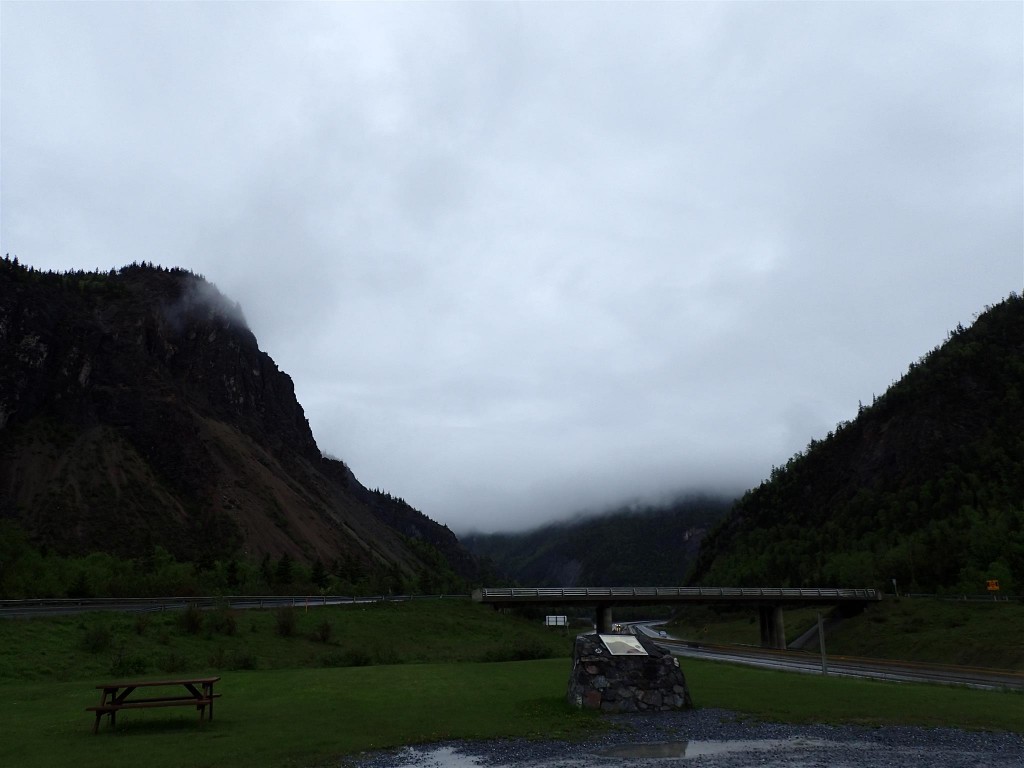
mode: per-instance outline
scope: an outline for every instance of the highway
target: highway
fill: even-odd
[[[826,659],[827,674],[833,675],[897,681],[934,683],[992,690],[1024,690],[1024,672],[980,668],[828,655]],[[746,646],[733,646],[698,643],[662,636],[648,622],[630,624],[630,630],[647,636],[674,655],[720,661],[809,674],[822,674],[822,662],[819,655],[801,651],[777,650]]]

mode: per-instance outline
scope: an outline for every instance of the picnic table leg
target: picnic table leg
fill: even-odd
[[[103,713],[98,710],[95,714],[95,718],[93,730],[94,735],[98,733],[99,724],[102,717]]]

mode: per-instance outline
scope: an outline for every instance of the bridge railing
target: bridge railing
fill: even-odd
[[[741,599],[745,598],[806,600],[810,599],[872,601],[881,599],[880,593],[874,589],[813,588],[754,588],[708,587],[577,587],[573,588],[482,588],[473,594],[481,600],[555,599],[624,598],[719,598]]]

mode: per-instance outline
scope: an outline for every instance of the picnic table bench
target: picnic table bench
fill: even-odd
[[[103,691],[99,705],[85,708],[95,713],[93,733],[97,733],[102,715],[108,715],[111,729],[115,726],[117,712],[126,709],[177,706],[195,706],[199,713],[200,725],[208,712],[208,719],[212,721],[214,699],[222,694],[212,692],[214,685],[221,677],[211,677],[148,681],[137,681],[108,683],[95,686]],[[137,690],[158,687],[180,687],[186,690],[175,695],[141,696],[133,695]]]

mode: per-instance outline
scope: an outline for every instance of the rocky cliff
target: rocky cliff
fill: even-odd
[[[200,560],[234,555],[290,555],[303,562],[344,558],[417,574],[438,565],[437,554],[462,577],[472,575],[473,561],[451,532],[401,501],[364,488],[342,462],[321,456],[289,377],[259,348],[238,307],[207,281],[186,271],[137,264],[107,273],[52,273],[35,271],[6,258],[0,262],[0,517],[15,518],[38,546],[67,555],[99,550],[133,557],[159,544],[181,559]]]

